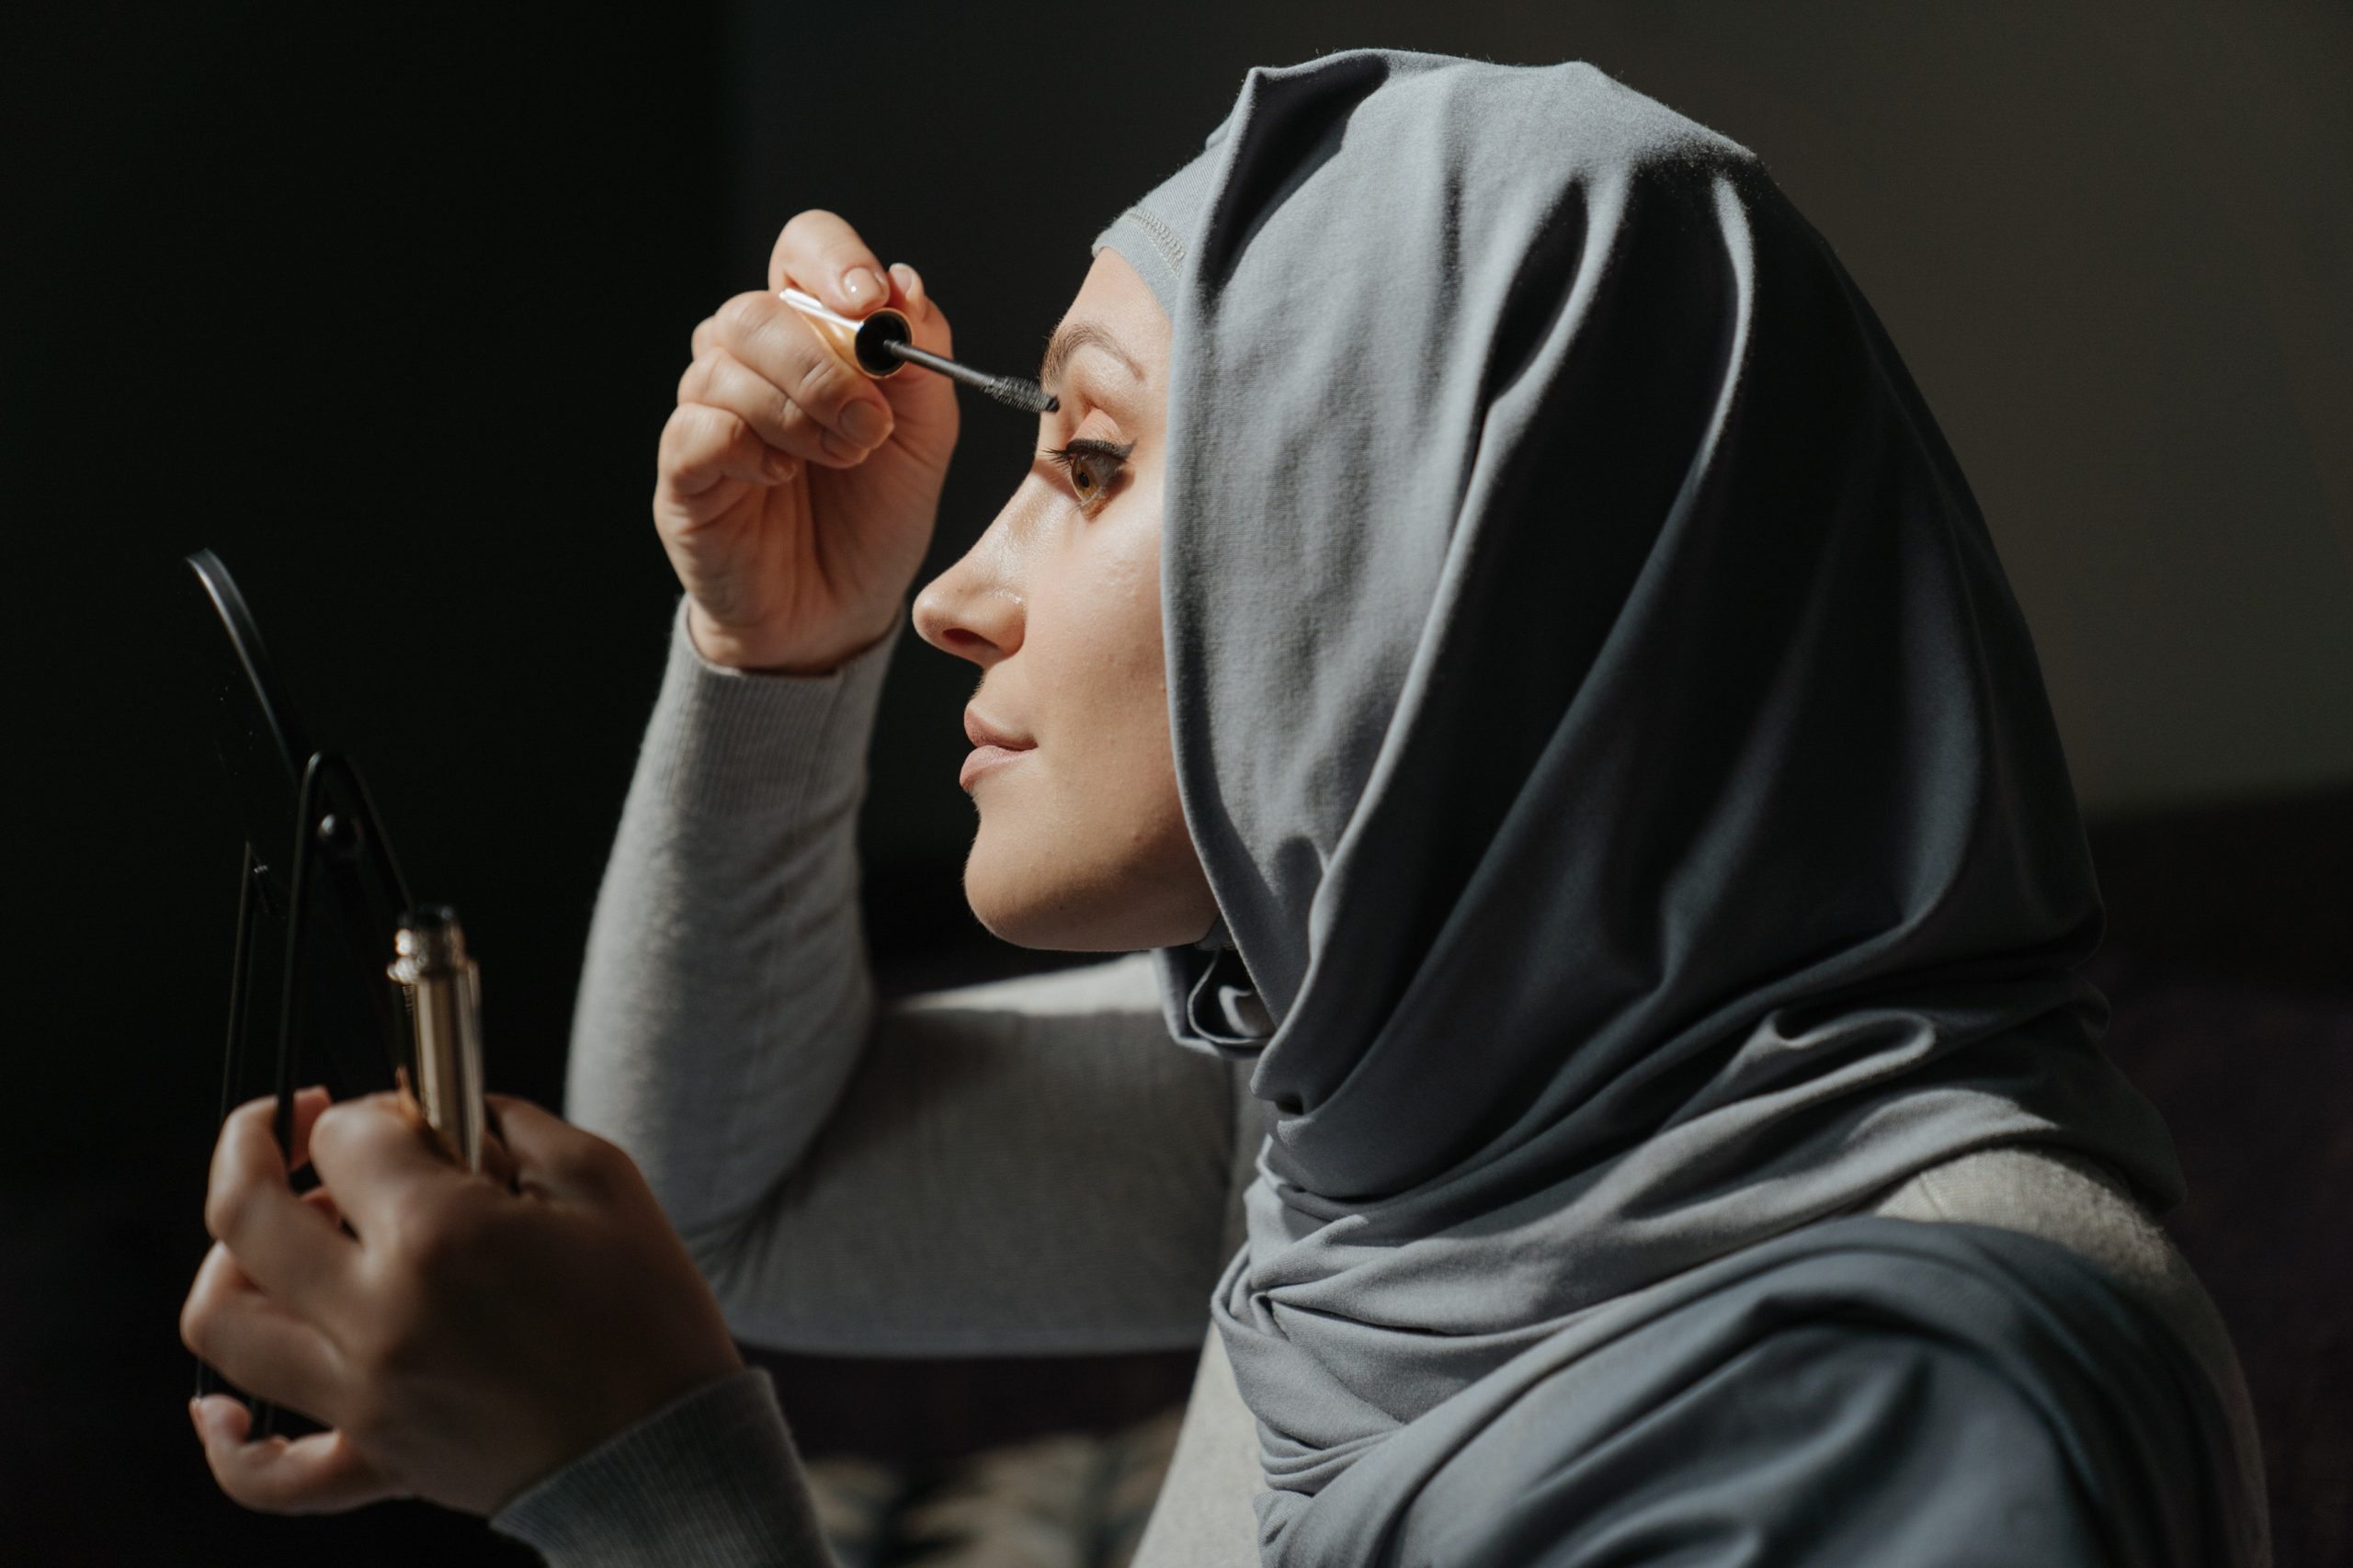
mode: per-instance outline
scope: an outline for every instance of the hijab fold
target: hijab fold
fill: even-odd
[[[1269,1131],[1213,1315],[1262,1436],[1261,1546],[1269,1563],[1625,1561],[1625,1542],[1762,1528],[1840,1472],[1917,1524],[1935,1475],[1963,1503],[2042,1450],[2061,1456],[2019,1529],[2089,1530],[2133,1562],[2207,1561],[2154,1489],[2220,1477],[2196,1380],[2105,1278],[2061,1248],[1998,1232],[1849,1217],[1912,1174],[1980,1147],[2033,1142],[2100,1160],[2161,1208],[2180,1195],[2163,1123],[2096,1049],[2107,1005],[2082,975],[2103,919],[2073,794],[2028,632],[1963,478],[1882,329],[1832,253],[1745,149],[1582,64],[1522,68],[1380,50],[1253,72],[1200,155],[1105,230],[1173,323],[1162,577],[1173,737],[1183,807],[1222,913],[1208,938],[1155,954],[1170,1032],[1186,1047],[1248,1060]],[[2135,1450],[2098,1423],[2138,1394],[2105,1380],[2165,1375],[2145,1395],[2176,1419]],[[1830,1543],[1806,1562],[1928,1561]],[[1635,1505],[1613,1443],[1653,1455]]]

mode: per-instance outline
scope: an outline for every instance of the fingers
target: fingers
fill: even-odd
[[[322,1420],[330,1419],[338,1386],[339,1357],[321,1332],[262,1293],[226,1246],[217,1242],[206,1256],[181,1312],[179,1328],[183,1344],[234,1383],[261,1397]]]
[[[191,1402],[191,1415],[210,1469],[222,1492],[249,1509],[283,1514],[338,1512],[404,1494],[336,1429],[290,1439],[280,1436],[248,1444],[252,1411],[232,1395],[214,1394]]]
[[[699,355],[681,377],[677,394],[680,404],[700,404],[734,414],[767,445],[795,459],[847,466],[861,461],[869,449],[826,427],[773,382],[750,368],[716,342]]]
[[[834,434],[843,443],[836,451],[824,452],[813,438],[795,454],[848,467],[888,438],[895,417],[891,403],[870,380],[826,344],[808,320],[768,291],[740,294],[725,302],[712,318],[714,324],[696,364],[705,364],[714,350],[723,350],[770,385],[774,395],[789,401],[818,426]]]
[[[930,295],[919,273],[905,263],[893,263],[887,273],[892,287],[891,304],[908,317],[917,346],[952,358],[954,355],[953,340],[946,317]]]
[[[576,1127],[525,1099],[505,1095],[487,1095],[484,1099],[497,1110],[503,1141],[515,1166],[516,1184],[521,1191],[561,1201],[600,1204],[609,1199],[632,1167],[625,1153],[607,1141]]]
[[[818,297],[833,309],[860,318],[882,302],[888,290],[882,265],[849,223],[830,210],[812,210],[801,212],[785,224],[772,251],[769,269],[770,290],[797,287]]]
[[[798,466],[785,453],[770,450],[740,415],[702,403],[684,403],[673,411],[661,436],[657,463],[661,487],[676,499],[686,501],[707,495],[727,482],[763,486],[783,483],[794,476]],[[732,498],[721,496],[720,504],[732,504]]]
[[[236,1256],[237,1264],[264,1291],[302,1317],[321,1317],[316,1308],[341,1293],[357,1256],[355,1244],[320,1210],[304,1202],[288,1185],[288,1168],[273,1132],[275,1096],[262,1096],[238,1107],[225,1120],[214,1152],[205,1207],[207,1231]],[[334,1114],[322,1090],[307,1111],[298,1096],[297,1142],[308,1158],[320,1123]]]
[[[892,287],[891,304],[909,318],[911,324],[918,324],[931,315],[930,304],[918,274],[905,263],[894,263],[889,267],[887,275]]]
[[[470,1194],[477,1183],[438,1153],[428,1135],[400,1111],[396,1096],[387,1091],[331,1106],[321,1113],[312,1132],[311,1152],[321,1180],[364,1245],[374,1246],[399,1240],[404,1224],[431,1223],[443,1203]],[[260,1280],[265,1290],[278,1294],[267,1279]]]

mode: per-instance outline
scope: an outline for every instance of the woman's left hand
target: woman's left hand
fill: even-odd
[[[488,1517],[531,1483],[680,1395],[743,1366],[719,1307],[632,1161],[617,1147],[514,1096],[489,1096],[516,1175],[516,1190],[448,1164],[389,1093],[333,1106],[316,1087],[299,1096],[292,1149],[282,1155],[272,1131],[274,1098],[251,1100],[226,1119],[212,1160],[205,1215],[214,1239],[180,1315],[183,1342],[238,1387],[328,1426],[327,1432],[246,1443],[251,1412],[233,1395],[212,1394],[190,1406],[210,1464],[222,1491],[245,1506],[282,1514],[337,1511],[407,1495]],[[316,1163],[322,1186],[298,1196],[287,1177],[307,1159]]]

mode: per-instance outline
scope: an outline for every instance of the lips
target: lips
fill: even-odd
[[[987,720],[975,710],[969,706],[963,710],[964,729],[967,738],[977,747],[997,747],[1010,752],[1034,748],[1035,742]]]
[[[976,748],[968,757],[960,771],[959,786],[970,792],[978,778],[1011,762],[1035,747],[1035,742],[992,722],[969,707],[964,711],[964,731]]]

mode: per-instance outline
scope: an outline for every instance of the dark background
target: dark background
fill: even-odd
[[[2229,19],[2160,6],[2123,26],[2086,6],[1195,5],[1165,8],[669,5],[630,10],[89,3],[0,20],[0,510],[6,605],[11,1125],[0,1159],[0,1559],[195,1564],[332,1551],[340,1562],[502,1560],[477,1523],[404,1505],[326,1521],[256,1518],[218,1497],[181,1412],[190,1371],[174,1318],[204,1244],[199,1211],[215,1103],[238,844],[187,680],[190,549],[216,547],[239,574],[313,729],[364,766],[418,892],[457,903],[484,963],[495,1084],[555,1104],[581,938],[662,656],[676,590],[646,516],[654,449],[697,320],[761,278],[775,230],[798,209],[831,206],[926,275],[975,364],[1025,369],[1086,269],[1088,237],[1199,144],[1251,65],[1373,42],[1532,61],[1583,57],[1758,150],[1871,294],[1970,472],[2037,634],[2110,897],[2117,1051],[2173,1117],[2197,1194],[2176,1225],[2234,1324],[2265,1414],[2285,1563],[2351,1561],[2353,1352],[2336,1321],[2353,1267],[2324,1194],[2353,1179],[2353,339],[2340,286],[2353,272],[2342,186],[2353,30],[2341,10]],[[910,640],[892,668],[864,825],[869,933],[889,988],[1053,961],[987,941],[957,891],[971,806],[954,784],[969,668]],[[881,1369],[787,1365],[795,1425],[810,1441],[937,1449],[1023,1420],[1017,1365],[892,1384]],[[970,544],[1028,460],[1022,418],[972,402],[929,573]],[[1180,1389],[1176,1366],[1098,1369],[1099,1417]]]

